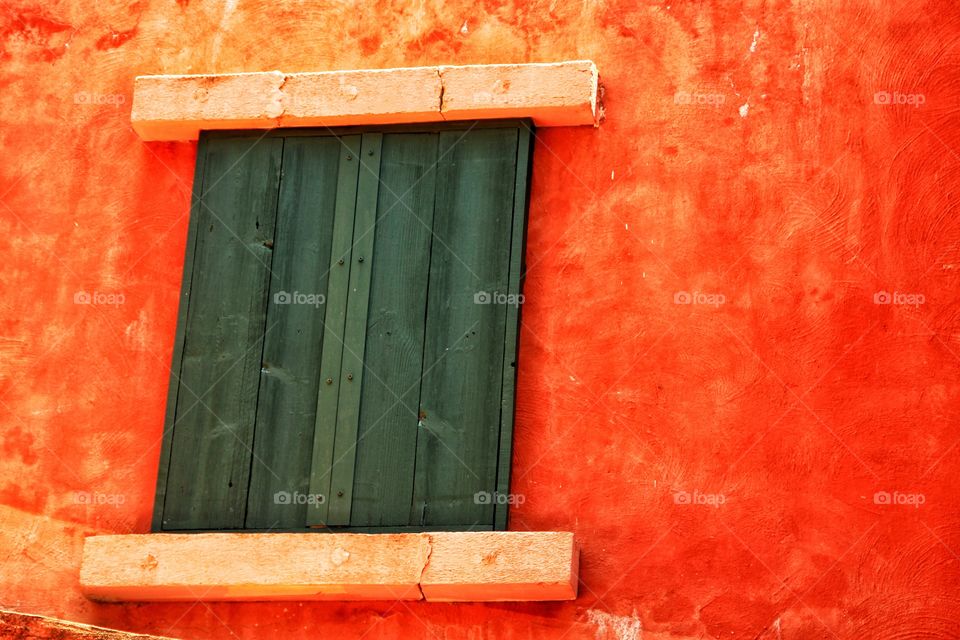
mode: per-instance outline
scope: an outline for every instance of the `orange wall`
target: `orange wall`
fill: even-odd
[[[960,530],[955,485],[960,467],[959,303],[960,13],[953,1],[713,0],[476,3],[471,1],[280,3],[272,0],[6,1],[0,20],[0,470],[0,606],[187,638],[339,637],[436,638],[889,638],[952,637],[960,626]],[[195,145],[141,143],[128,123],[135,74],[368,68],[453,63],[534,62],[592,58],[600,68],[607,118],[601,128],[543,129],[535,148],[513,486],[526,500],[513,511],[512,529],[573,530],[583,543],[581,597],[571,603],[480,605],[401,604],[94,605],[77,594],[79,539],[93,531],[147,532],[149,525],[183,257]],[[77,291],[123,295],[123,305],[73,303]],[[723,295],[723,305],[673,303],[680,291]],[[923,295],[922,304],[874,304],[877,291]],[[923,97],[923,104],[885,104],[877,92]],[[923,504],[876,504],[881,492]]]

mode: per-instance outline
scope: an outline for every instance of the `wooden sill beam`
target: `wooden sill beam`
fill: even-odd
[[[85,541],[80,579],[81,589],[88,598],[103,601],[425,600],[432,601],[520,601],[576,599],[579,551],[572,532],[435,532],[402,534],[297,533],[211,533],[90,536]]]

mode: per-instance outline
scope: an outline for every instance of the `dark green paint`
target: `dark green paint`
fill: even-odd
[[[506,304],[478,304],[476,296],[507,293],[518,137],[517,128],[441,133],[434,229],[427,314],[421,402],[422,425],[418,440],[412,524],[427,525],[486,523],[493,522],[493,503],[474,499],[482,491],[491,496],[496,488],[496,478]]]
[[[505,529],[507,507],[476,502],[476,492],[507,494],[509,486],[519,308],[502,303],[476,304],[477,292],[517,296],[521,291],[531,135],[528,124],[515,121],[384,127],[379,130],[274,131],[263,135],[204,133],[200,142],[155,515],[155,529],[408,531]],[[323,495],[323,502],[288,504],[275,500],[277,492]],[[322,296],[317,305],[277,304],[278,293]]]
[[[225,528],[243,526],[249,477],[262,348],[272,252],[263,244],[273,238],[283,140],[273,139],[255,142],[245,139],[220,139],[208,145],[204,185],[197,225],[191,295],[187,316],[163,519],[163,529]]]
[[[338,197],[336,201],[325,321],[325,332],[321,365],[310,482],[310,493],[323,499],[308,505],[307,524],[311,526],[324,524],[327,520],[330,501],[331,471],[334,458],[334,438],[336,429],[339,393],[342,381],[341,368],[344,351],[344,333],[353,250],[354,221],[356,206],[357,183],[360,170],[359,155],[361,143],[361,135],[342,138],[338,179]]]
[[[246,522],[248,529],[304,526],[307,504],[294,499],[298,494],[307,495],[309,487],[320,375],[321,348],[324,337],[324,320],[337,188],[338,167],[342,156],[340,140],[333,137],[287,139],[284,147],[283,168],[275,237],[273,243],[272,277],[267,310],[267,325],[270,329],[264,343]]]
[[[500,495],[509,497],[516,390],[516,382],[521,312],[521,305],[507,305],[506,312],[501,401],[499,444],[496,488]],[[525,270],[524,249],[526,239],[525,235],[529,198],[528,186],[532,167],[530,160],[533,148],[534,136],[531,127],[523,122],[518,131],[517,168],[514,195],[508,294],[521,299]],[[509,503],[495,502],[494,530],[507,530]]]
[[[399,133],[384,135],[380,176],[381,186],[378,201],[375,247],[369,306],[366,322],[365,376],[360,404],[359,429],[350,524],[354,526],[408,525],[412,497],[418,423],[419,391],[422,362],[435,182],[434,165],[437,157],[438,135],[433,133]]]
[[[364,366],[365,335],[371,273],[371,266],[377,260],[374,244],[381,155],[382,133],[364,133],[360,154],[361,166],[357,192],[353,242],[353,252],[344,340],[341,380],[332,466],[328,516],[324,524],[330,526],[350,524],[350,518],[361,390],[365,375]]]

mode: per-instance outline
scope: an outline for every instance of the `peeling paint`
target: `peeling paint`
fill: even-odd
[[[643,640],[643,626],[635,611],[631,616],[617,616],[604,611],[596,610],[588,610],[587,613],[589,622],[596,626],[596,640]]]

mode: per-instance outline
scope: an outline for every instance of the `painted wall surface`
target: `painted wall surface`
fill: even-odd
[[[447,2],[114,1],[3,0],[0,36],[0,607],[185,638],[354,637],[681,639],[960,638],[960,512],[955,487],[960,468],[960,215],[960,7],[952,0],[782,0]],[[94,532],[148,532],[177,308],[196,145],[141,142],[129,127],[132,83],[136,74],[350,69],[445,64],[532,62],[592,58],[600,70],[607,116],[601,127],[541,129],[535,151],[520,362],[513,491],[526,499],[513,510],[513,530],[574,530],[583,544],[580,598],[568,603],[469,604],[349,603],[98,605],[78,595],[77,570],[82,538]]]

